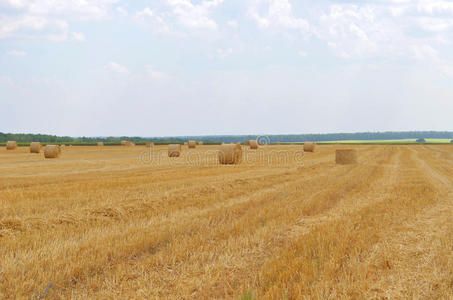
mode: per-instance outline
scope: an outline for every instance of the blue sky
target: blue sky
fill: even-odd
[[[0,0],[0,102],[1,108],[0,131],[43,133],[78,136],[133,135],[150,136],[221,134],[311,133],[404,130],[453,130],[453,1],[427,0],[326,1],[262,0],[156,0],[150,1],[100,0]]]

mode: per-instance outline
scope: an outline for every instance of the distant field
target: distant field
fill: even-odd
[[[397,140],[354,140],[334,141],[330,141],[318,142],[321,143],[330,143],[351,144],[406,144],[417,143],[415,139],[399,139]],[[425,139],[427,145],[428,144],[445,144],[450,143],[452,139]]]
[[[215,146],[199,146],[193,150],[184,149],[182,157],[169,159],[166,146],[156,146],[152,153],[143,146],[129,147],[64,147],[61,158],[46,160],[42,154],[30,154],[27,146],[10,151],[0,147],[0,299],[453,299],[453,148],[449,145],[341,145],[319,145],[314,153],[302,153],[300,145],[269,146],[243,154],[248,159],[238,166],[219,165]],[[354,148],[359,151],[359,165],[335,165],[335,149]]]

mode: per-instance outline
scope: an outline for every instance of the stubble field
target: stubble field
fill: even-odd
[[[301,145],[264,146],[257,152],[246,151],[245,161],[239,165],[228,166],[218,165],[214,146],[200,146],[193,150],[183,149],[183,157],[168,159],[165,146],[157,146],[151,154],[143,147],[66,147],[59,159],[44,159],[42,154],[30,154],[25,146],[11,152],[0,148],[0,299],[33,298],[66,299],[114,299],[140,298],[197,299],[241,298],[248,299],[333,299],[344,298],[367,299],[453,299],[453,145],[370,145],[362,146],[330,145],[318,146],[315,153],[301,153]],[[359,165],[336,165],[334,159],[335,149],[353,147],[359,150]]]

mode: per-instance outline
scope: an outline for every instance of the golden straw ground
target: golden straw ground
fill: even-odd
[[[97,147],[67,147],[58,159],[45,159],[43,155],[30,154],[29,147],[19,147],[13,152],[0,148],[0,294],[2,299],[39,298],[47,291],[52,297],[81,299],[98,298],[236,299],[252,294],[258,299],[304,298],[361,299],[385,298],[398,299],[448,299],[452,297],[453,260],[451,248],[453,241],[452,203],[453,165],[451,146],[347,146],[358,151],[361,164],[335,165],[335,145],[318,145],[315,152],[304,156],[300,145],[262,146],[246,157],[246,146],[242,163],[230,166],[220,165],[217,146],[206,145],[181,152],[179,157],[168,158],[168,146],[157,145],[152,150],[141,147],[104,147],[101,152]],[[270,159],[281,152],[290,154],[286,160]],[[142,160],[144,153],[153,159]]]

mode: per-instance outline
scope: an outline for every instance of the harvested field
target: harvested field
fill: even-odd
[[[43,155],[29,154],[29,147],[20,147],[12,152],[0,147],[0,299],[53,297],[57,299],[74,298],[126,299],[131,298],[198,299],[240,298],[275,299],[329,298],[334,299],[453,299],[453,145],[362,146],[340,145],[317,145],[316,152],[304,155],[301,145],[264,146],[252,151],[243,146],[243,162],[238,165],[220,165],[216,146],[207,146],[183,150],[180,157],[168,158],[168,146],[142,147],[104,147],[101,152],[97,147],[68,147],[58,160],[46,160]],[[357,149],[360,163],[352,165],[336,165],[335,149]]]

